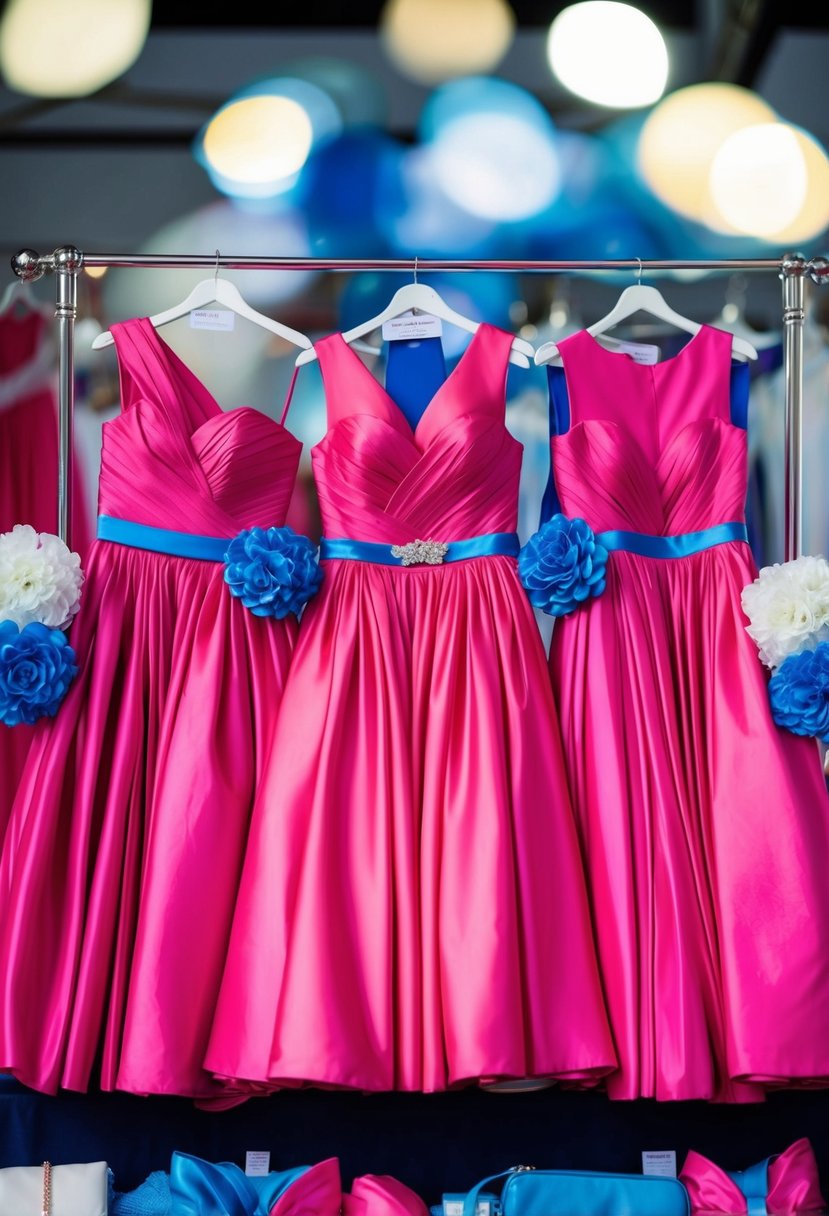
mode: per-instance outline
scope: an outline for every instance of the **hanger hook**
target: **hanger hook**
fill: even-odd
[[[641,258],[637,257],[636,260],[638,264],[637,275],[637,285],[641,285],[643,269],[643,263]]]
[[[418,281],[418,257],[416,254],[414,258],[413,275],[413,279],[415,285]]]
[[[218,248],[215,250],[216,258],[214,273],[214,285],[217,284],[219,272],[219,266],[220,252]]]

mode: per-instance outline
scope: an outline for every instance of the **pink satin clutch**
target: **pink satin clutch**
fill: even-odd
[[[792,1216],[796,1213],[823,1211],[827,1208],[821,1192],[817,1166],[810,1141],[803,1137],[781,1153],[740,1171],[726,1171],[695,1151],[689,1151],[679,1176],[689,1192],[692,1216],[720,1213],[730,1216]]]

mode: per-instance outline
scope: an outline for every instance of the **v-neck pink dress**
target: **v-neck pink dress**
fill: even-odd
[[[396,566],[348,557],[325,561],[323,588],[306,610],[254,816],[224,977],[206,1065],[216,1074],[264,1088],[307,1083],[370,1090],[436,1090],[481,1080],[534,1077],[594,1079],[616,1066],[595,958],[589,912],[543,646],[512,555],[494,554],[435,565]],[[505,380],[512,335],[483,324],[413,430],[395,403],[338,334],[316,345],[327,396],[328,432],[311,454],[326,536],[385,549],[417,540],[452,542],[515,531],[521,448],[505,428]]]
[[[704,325],[678,355],[651,366],[605,349],[585,330],[560,342],[570,420],[553,439],[552,460],[557,495],[564,515],[583,517],[595,532],[627,538],[608,558],[606,592],[555,623],[550,662],[594,912],[602,971],[621,1068],[607,1083],[612,1098],[760,1100],[768,1087],[829,1084],[829,806],[816,743],[777,728],[770,715],[766,677],[741,608],[741,590],[757,576],[748,542],[722,535],[744,531],[747,467],[745,366],[732,370],[732,335]],[[704,544],[685,553],[682,545],[695,537]],[[651,553],[635,551],[630,536],[638,538]]]
[[[201,1067],[224,958],[254,794],[292,653],[296,621],[259,619],[228,593],[222,561],[195,559],[98,538],[91,546],[81,607],[70,634],[81,669],[56,717],[39,725],[9,824],[0,870],[0,1066],[37,1090],[103,1088],[202,1096],[216,1088]],[[225,412],[144,318],[112,326],[121,374],[122,413],[104,426],[99,505],[101,516],[145,529],[229,540],[245,527],[283,523],[300,454],[300,443],[278,423],[249,407]]]

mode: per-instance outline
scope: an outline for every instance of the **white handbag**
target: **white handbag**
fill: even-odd
[[[48,1161],[41,1165],[0,1168],[0,1216],[107,1216],[108,1204],[107,1162],[99,1162],[61,1165],[52,1166]]]

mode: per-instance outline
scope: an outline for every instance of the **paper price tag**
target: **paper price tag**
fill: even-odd
[[[266,1176],[270,1171],[270,1151],[246,1151],[245,1175],[250,1176]]]
[[[676,1152],[672,1150],[660,1150],[658,1151],[642,1151],[643,1174],[647,1175],[676,1178]]]
[[[416,314],[410,311],[383,323],[382,330],[382,336],[385,341],[420,339],[435,337],[440,337],[442,333],[442,324],[439,318],[430,314],[422,313]]]
[[[235,315],[231,310],[208,309],[196,309],[189,313],[190,328],[226,332],[233,331],[235,326]]]
[[[614,348],[614,353],[627,355],[637,363],[651,365],[657,363],[661,349],[656,345],[620,341],[618,347]]]

